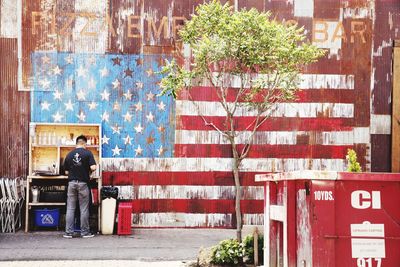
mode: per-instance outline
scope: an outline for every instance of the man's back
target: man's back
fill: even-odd
[[[68,170],[68,180],[77,180],[87,182],[89,181],[90,170],[90,166],[95,165],[96,163],[93,155],[90,151],[83,148],[77,148],[69,152],[65,160],[64,167],[66,172]]]

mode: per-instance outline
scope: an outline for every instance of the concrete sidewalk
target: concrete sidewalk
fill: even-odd
[[[184,263],[180,261],[171,261],[153,262],[133,261],[123,260],[115,261],[111,260],[107,261],[103,261],[99,260],[100,261],[6,261],[0,262],[0,267],[50,267],[69,267],[73,266],[86,267],[185,267]]]
[[[117,260],[144,261],[148,262],[155,261],[175,261],[174,266],[180,266],[176,263],[195,260],[199,251],[200,247],[208,247],[216,244],[221,240],[235,237],[235,230],[217,229],[133,229],[133,234],[130,236],[106,236],[100,235],[87,239],[80,238],[66,239],[62,237],[62,232],[56,232],[52,231],[25,233],[21,231],[14,234],[0,234],[0,261],[0,266],[3,266],[4,261],[29,261],[48,260],[52,261],[57,260]],[[126,266],[153,266],[149,263],[145,265],[123,265]],[[71,266],[69,265],[49,265],[52,266]],[[91,265],[81,265],[84,266],[93,266]],[[107,264],[106,266],[115,266]]]

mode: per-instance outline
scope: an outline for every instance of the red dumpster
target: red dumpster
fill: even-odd
[[[256,181],[265,181],[264,266],[333,267],[400,267],[400,174],[388,173],[357,173],[310,171],[300,171],[287,173],[256,175]]]

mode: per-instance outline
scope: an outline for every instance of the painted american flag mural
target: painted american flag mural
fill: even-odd
[[[31,99],[32,107],[32,121],[37,122],[72,123],[102,123],[102,157],[171,157],[173,149],[174,129],[174,122],[171,118],[174,106],[171,99],[166,96],[159,96],[158,82],[161,76],[157,73],[164,60],[164,56],[146,56],[145,60],[142,56],[128,55],[90,55],[84,54],[35,52],[32,57],[34,72],[34,88]]]
[[[23,23],[28,30],[25,34],[33,43],[24,42],[28,61],[32,66],[28,70],[33,84],[31,94],[31,120],[41,122],[102,123],[102,152],[103,185],[113,183],[120,187],[120,197],[133,203],[133,223],[138,226],[211,227],[235,227],[234,204],[234,184],[231,171],[232,160],[229,145],[216,131],[205,126],[185,94],[180,95],[176,102],[167,97],[158,97],[160,76],[157,72],[165,59],[171,59],[171,39],[184,15],[187,19],[192,12],[196,1],[109,1],[79,0],[68,2],[48,1],[51,5],[40,5],[40,0],[24,1],[28,13],[23,18]],[[257,132],[253,149],[248,158],[243,162],[241,175],[243,220],[245,224],[261,224],[263,220],[263,187],[254,181],[254,175],[259,173],[308,169],[344,170],[346,149],[351,147],[356,149],[367,169],[370,145],[369,114],[363,111],[368,104],[369,70],[350,65],[354,44],[340,44],[341,50],[336,48],[336,41],[329,57],[305,70],[296,102],[281,104],[273,115]],[[223,125],[225,117],[213,91],[207,84],[192,89],[192,96],[205,117],[216,124]],[[44,20],[31,31],[32,20],[38,9],[45,14],[56,10],[57,37],[59,41],[55,42],[50,22]],[[238,143],[243,146],[248,124],[253,118],[251,112],[240,108],[236,121],[239,130]],[[60,32],[65,25],[68,12],[76,16],[66,32]],[[85,11],[96,15],[88,29],[84,27],[88,22]],[[235,95],[237,80],[233,78],[229,95]],[[311,33],[312,16],[306,23]],[[335,56],[338,51],[348,51],[341,56]],[[168,56],[160,54],[165,49]]]
[[[229,144],[214,130],[204,125],[194,105],[184,93],[175,101],[167,96],[160,96],[159,82],[162,77],[158,72],[167,56],[161,55],[131,55],[34,52],[32,56],[34,76],[34,89],[31,93],[31,120],[36,122],[73,123],[102,123],[102,163],[104,184],[115,183],[120,189],[120,197],[125,200],[133,200],[133,223],[142,226],[223,227],[234,226],[234,186],[231,171],[232,160]],[[254,174],[275,171],[307,169],[343,170],[346,149],[365,139],[363,128],[351,127],[354,114],[354,105],[351,98],[328,98],[323,102],[315,96],[322,90],[329,90],[333,96],[341,91],[347,92],[354,89],[354,76],[335,74],[326,75],[314,74],[302,74],[297,103],[282,103],[256,134],[253,150],[242,166],[242,206],[245,224],[263,224],[263,187],[254,182]],[[212,88],[204,84],[191,90],[191,94],[202,113],[210,122],[223,126],[225,115]],[[252,112],[242,107],[236,119],[239,132],[237,143],[242,146],[247,135],[246,127],[253,119]],[[233,78],[229,95],[234,96],[238,81]]]

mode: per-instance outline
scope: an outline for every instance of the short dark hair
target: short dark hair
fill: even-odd
[[[87,138],[83,135],[81,135],[76,138],[76,143],[77,145],[80,140],[81,140],[85,142],[86,144],[87,142]]]

